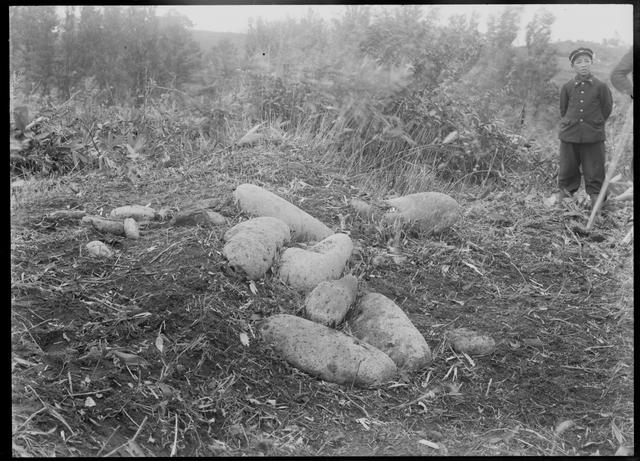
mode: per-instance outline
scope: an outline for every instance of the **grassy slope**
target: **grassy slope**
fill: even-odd
[[[377,231],[375,224],[352,219],[345,198],[367,195],[353,179],[317,164],[303,144],[224,151],[180,168],[144,171],[136,184],[126,179],[96,175],[73,175],[60,180],[30,181],[11,197],[13,455],[94,455],[107,453],[157,455],[309,454],[336,455],[513,455],[612,454],[621,445],[633,445],[633,300],[632,249],[619,244],[626,230],[630,208],[610,211],[597,224],[604,241],[597,242],[574,234],[572,224],[586,222],[585,212],[570,202],[565,209],[549,211],[540,206],[543,173],[509,178],[511,185],[500,191],[474,189],[451,192],[464,208],[464,217],[453,229],[437,237],[406,236],[403,246],[408,262],[398,267],[389,258],[383,265],[373,265],[373,256],[386,253],[386,237]],[[144,230],[138,242],[83,229],[78,222],[50,222],[43,218],[48,212],[72,206],[94,213],[106,213],[115,206],[137,203],[178,209],[200,199],[220,198],[217,210],[229,217],[229,226],[243,219],[229,200],[233,188],[244,181],[262,185],[295,203],[338,230],[341,216],[359,249],[347,268],[361,279],[361,287],[388,295],[405,310],[434,350],[433,366],[376,389],[353,389],[316,380],[283,362],[254,336],[261,318],[280,312],[299,313],[304,299],[270,276],[256,284],[257,294],[243,281],[226,272],[221,253],[223,228],[174,228],[158,223]],[[446,329],[465,326],[493,336],[499,344],[491,356],[468,358],[454,353],[443,341]],[[99,263],[86,256],[82,245],[99,238],[119,251],[116,259]],[[247,348],[240,343],[239,333],[246,332],[251,342]],[[569,420],[566,430],[554,432],[555,426]],[[135,354],[128,364],[117,353]],[[418,441],[426,439],[439,445],[435,449]],[[156,346],[162,331],[162,353]]]

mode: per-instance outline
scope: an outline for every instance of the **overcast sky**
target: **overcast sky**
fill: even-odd
[[[631,4],[526,4],[522,16],[521,33],[515,44],[520,45],[524,43],[524,28],[539,8],[543,7],[551,12],[556,18],[552,33],[552,40],[584,40],[599,42],[606,38],[619,38],[623,43],[631,45],[633,41],[633,9]],[[157,7],[160,15],[172,8],[188,17],[194,23],[194,29],[227,32],[246,32],[250,17],[260,17],[268,21],[304,16],[310,8],[323,18],[329,19],[341,14],[344,9],[343,5],[165,5]],[[439,5],[442,16],[446,17],[451,14],[470,14],[475,10],[480,14],[480,30],[484,31],[486,20],[489,16],[500,12],[506,5],[477,4],[479,5]],[[381,4],[375,8],[384,8]]]

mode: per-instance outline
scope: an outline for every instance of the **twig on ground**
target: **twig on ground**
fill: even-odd
[[[104,456],[104,457],[108,457],[115,453],[126,446],[127,445],[135,441],[136,439],[139,435],[147,420],[147,416],[145,416],[142,422],[138,428],[138,429],[132,438],[126,442],[122,444],[110,452],[105,455]]]
[[[42,408],[33,413],[15,430],[12,435],[14,436],[19,433],[22,428],[30,421],[36,416],[47,409],[45,405]]]
[[[176,242],[170,245],[162,251],[157,255],[149,262],[150,264],[154,262],[161,256],[169,250],[175,246],[184,242],[178,241],[180,242]]]
[[[103,388],[105,389],[100,389],[98,390],[85,392],[77,393],[69,393],[69,397],[74,397],[88,395],[92,395],[110,391],[114,390],[111,388]]]
[[[100,455],[111,439],[113,437],[120,427],[121,426],[117,426],[113,431],[107,440],[105,441],[100,449],[96,455],[96,457],[100,456]]]
[[[178,427],[178,416],[176,412],[175,417],[174,438],[174,439],[171,450],[170,456],[172,457],[176,456],[177,452],[177,447]]]
[[[61,415],[50,405],[42,400],[42,399],[39,395],[31,385],[25,386],[33,392],[50,414],[61,422],[69,429],[71,436],[75,435],[75,433],[71,427]]]

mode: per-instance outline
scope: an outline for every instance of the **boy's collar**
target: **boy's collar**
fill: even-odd
[[[590,74],[586,77],[582,77],[578,75],[575,76],[574,81],[575,86],[581,82],[586,82],[593,83],[593,76],[594,75]]]

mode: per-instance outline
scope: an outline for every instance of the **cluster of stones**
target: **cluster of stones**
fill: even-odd
[[[61,211],[49,214],[48,219],[54,220],[65,219],[71,217],[82,218],[81,223],[99,231],[122,236],[136,240],[140,238],[140,227],[148,224],[153,220],[166,220],[168,213],[166,209],[156,210],[148,206],[136,205],[128,205],[114,208],[107,218],[93,215],[87,215],[83,212],[61,210]],[[177,213],[170,222],[174,226],[205,225],[222,225],[227,223],[226,218],[218,213],[205,209],[208,204],[204,203],[199,206],[190,207]],[[85,248],[90,256],[97,258],[110,258],[114,256],[114,251],[102,241],[95,240],[86,244]]]
[[[87,215],[82,217],[82,223],[90,226],[102,232],[106,232],[118,235],[123,235],[131,239],[139,239],[140,235],[140,226],[148,223],[157,216],[156,211],[149,207],[137,205],[117,207],[111,211],[109,218],[105,218],[98,216]],[[86,244],[86,248],[89,254],[94,257],[103,258],[109,258],[113,256],[113,251],[105,244],[97,239]]]
[[[306,318],[285,314],[274,315],[263,321],[260,331],[263,339],[270,344],[293,366],[327,381],[367,386],[380,384],[393,378],[399,370],[410,372],[426,367],[431,363],[432,355],[426,340],[399,306],[380,293],[363,293],[358,300],[358,280],[352,275],[342,275],[353,250],[353,243],[347,234],[335,233],[323,223],[284,199],[256,185],[242,184],[234,191],[234,198],[241,210],[254,217],[231,228],[225,235],[224,255],[233,269],[251,279],[261,278],[274,263],[279,250],[287,243],[309,244],[303,248],[290,246],[281,252],[276,275],[283,283],[306,294],[304,310]],[[454,223],[459,214],[457,202],[444,194],[426,193],[389,200],[385,221],[417,224],[429,232],[437,232]],[[334,328],[345,321],[351,335]],[[371,215],[365,207],[362,214]]]
[[[361,293],[358,300],[358,279],[352,275],[343,273],[353,250],[353,244],[348,234],[334,232],[319,220],[275,194],[253,184],[241,184],[234,192],[234,198],[240,209],[253,217],[228,229],[224,235],[223,254],[232,270],[250,280],[260,280],[271,268],[283,283],[306,294],[304,309],[305,317],[283,314],[271,316],[262,323],[260,331],[264,340],[271,345],[292,365],[312,375],[331,382],[365,386],[378,385],[391,380],[399,370],[410,372],[424,368],[432,362],[432,355],[426,340],[399,306],[380,293]],[[459,206],[455,200],[444,194],[428,192],[386,200],[380,208],[355,199],[350,203],[356,214],[370,218],[382,213],[379,217],[382,222],[396,226],[415,226],[428,233],[439,232],[455,223],[459,216]],[[167,218],[167,212],[144,206],[132,205],[113,209],[108,218],[82,215],[82,222],[98,230],[137,239],[140,235],[138,226]],[[458,329],[447,334],[447,339],[455,350],[471,354],[487,354],[495,348],[493,340],[466,329]],[[223,215],[207,210],[205,205],[189,208],[176,214],[170,222],[174,226],[197,225],[224,225],[228,221]],[[113,256],[113,251],[101,241],[92,241],[85,246],[91,256],[102,258]],[[344,323],[348,334],[336,328]]]

